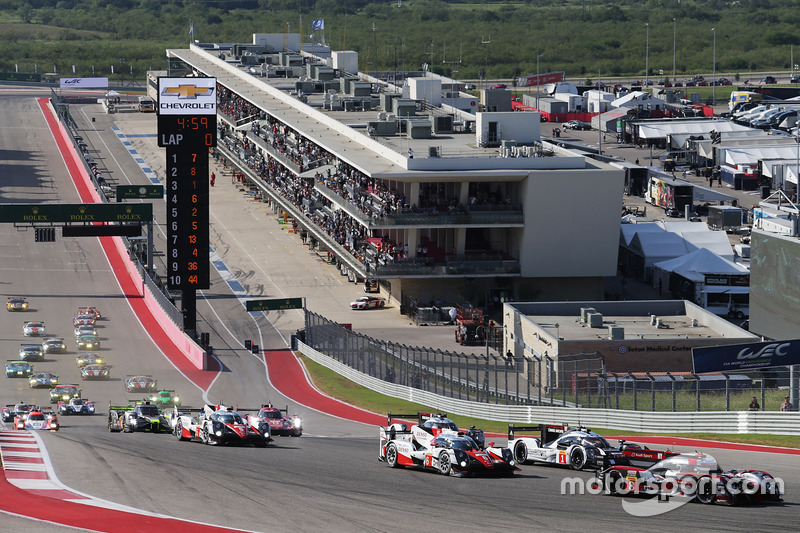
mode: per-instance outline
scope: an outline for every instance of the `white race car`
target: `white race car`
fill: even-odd
[[[583,427],[572,428],[566,425],[555,425],[541,424],[537,426],[515,426],[511,423],[508,434],[508,446],[514,453],[515,460],[521,464],[528,462],[533,463],[540,462],[569,467],[576,470],[591,469],[598,469],[615,464],[641,464],[649,466],[665,458],[674,452],[651,451],[636,444],[620,440],[619,446],[614,447],[603,437]],[[526,435],[518,435],[519,432],[539,431],[542,438]]]
[[[45,323],[38,321],[30,321],[24,323],[23,330],[24,336],[44,336],[46,333]]]
[[[175,422],[173,433],[177,439],[182,441],[197,440],[205,444],[213,445],[222,444],[253,444],[258,447],[265,447],[272,440],[268,423],[261,421],[258,427],[254,427],[238,412],[234,408],[221,405],[206,405],[196,417],[189,414],[178,415],[172,418]],[[173,409],[178,412],[177,406]]]
[[[363,296],[350,303],[351,309],[356,310],[363,310],[375,308],[381,308],[385,307],[386,302],[385,298],[373,296]]]

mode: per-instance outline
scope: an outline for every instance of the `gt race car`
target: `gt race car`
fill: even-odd
[[[41,430],[58,431],[60,427],[57,416],[51,411],[46,411],[33,408],[25,417],[14,417],[14,429],[19,430]]]
[[[46,332],[45,324],[40,321],[29,321],[24,323],[23,328],[23,332],[24,336],[44,336]]]
[[[448,433],[444,433],[432,439],[427,446],[421,446],[415,442],[411,431],[405,429],[405,424],[396,423],[389,426],[380,428],[379,460],[384,461],[392,468],[405,467],[405,466],[433,470],[441,474],[459,477],[474,475],[494,475],[511,476],[517,470],[511,449],[494,447],[492,443],[482,450],[469,436]]]
[[[363,310],[377,308],[381,308],[385,307],[386,302],[385,298],[381,297],[369,296],[363,296],[358,298],[354,301],[350,303],[351,309],[356,310]]]
[[[196,440],[208,445],[237,445],[252,444],[258,447],[266,447],[272,440],[268,423],[262,421],[255,427],[238,412],[234,408],[221,405],[205,405],[202,411],[195,416],[185,414],[177,417],[173,433],[178,440],[183,441]]]
[[[124,406],[109,406],[108,428],[110,432],[126,432],[147,431],[155,433],[171,431],[170,423],[157,406],[146,401]]]
[[[706,504],[717,503],[731,505],[736,505],[754,502],[780,502],[785,488],[782,481],[775,478],[766,472],[758,470],[722,470],[714,457],[704,453],[680,453],[659,462],[647,469],[618,465],[614,465],[600,472],[597,479],[599,487],[607,494],[626,496],[657,496],[661,498],[685,498]]]
[[[60,401],[67,402],[72,398],[81,398],[81,390],[75,384],[64,384],[62,385],[57,385],[52,389],[50,391],[50,403],[55,404]]]
[[[57,407],[58,414],[63,415],[94,415],[96,410],[95,404],[91,401],[80,398],[72,398],[67,401],[59,401]]]
[[[30,388],[52,388],[58,384],[58,375],[51,372],[37,372],[30,375],[29,382]]]
[[[100,346],[100,342],[99,338],[95,335],[82,335],[76,338],[76,345],[78,350],[87,350],[98,349]]]
[[[64,353],[67,351],[65,342],[63,338],[54,337],[45,340],[41,346],[43,353],[47,354],[54,353]]]
[[[151,375],[128,375],[125,379],[125,388],[127,392],[151,392],[157,390],[157,382]]]
[[[11,378],[21,378],[30,377],[33,372],[33,367],[26,361],[9,360],[5,366],[6,377]]]
[[[84,366],[81,370],[81,376],[82,380],[106,380],[110,379],[110,367],[103,364],[91,364]]]
[[[83,353],[76,355],[76,364],[80,369],[88,365],[99,364],[103,364],[104,362],[103,358],[99,354],[95,353]]]
[[[605,438],[584,427],[571,427],[567,425],[559,425],[541,424],[537,426],[516,426],[509,424],[508,445],[513,451],[515,459],[518,463],[545,463],[569,467],[576,470],[593,469],[597,470],[609,464],[638,464],[646,467],[677,453],[665,451],[655,451],[644,448],[639,445],[621,440],[619,446],[614,447]],[[520,432],[540,431],[541,438],[519,434]]]
[[[25,298],[19,297],[11,297],[7,299],[7,311],[27,311],[29,306],[28,302]]]
[[[23,361],[35,361],[44,359],[44,354],[40,345],[36,344],[22,344],[19,353],[19,359]]]
[[[270,404],[265,404],[259,409],[255,415],[245,415],[251,426],[258,428],[261,422],[268,424],[270,431],[273,436],[286,436],[297,437],[301,436],[303,431],[302,420],[299,415],[288,415],[288,406],[284,409],[280,409],[275,407]]]
[[[31,411],[33,407],[24,402],[20,402],[16,404],[10,404],[2,407],[2,418],[3,422],[10,422],[17,418],[25,418]]]

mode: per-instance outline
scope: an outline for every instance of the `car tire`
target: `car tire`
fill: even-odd
[[[522,464],[527,460],[528,453],[527,449],[527,445],[523,442],[519,441],[521,442],[517,442],[514,448],[514,457],[517,463]]]
[[[400,466],[398,459],[398,453],[396,445],[391,443],[386,447],[385,458],[386,462],[389,467],[394,468],[399,468]]]
[[[182,433],[182,423],[179,419],[176,424],[175,433],[176,438],[180,441],[184,441],[189,440],[188,438],[183,436]]]
[[[572,469],[577,470],[583,470],[586,466],[587,462],[586,453],[584,449],[579,446],[575,446],[570,452],[570,465]]]
[[[713,481],[710,476],[700,476],[697,480],[697,485],[695,497],[698,502],[705,504],[713,504],[716,500],[716,495],[714,491]]]
[[[298,431],[300,432],[292,432],[291,437],[298,437],[302,436],[302,431]]]
[[[202,431],[201,432],[201,439],[202,443],[208,445],[210,444],[210,440],[209,433],[207,427],[203,427]]]
[[[605,479],[604,487],[609,495],[620,495],[617,489],[617,483],[622,479],[622,475],[618,472],[612,471],[607,476]]]
[[[439,472],[444,475],[450,475],[452,471],[452,465],[449,453],[445,451],[440,454],[439,459]]]
[[[384,308],[385,306],[385,302],[383,301],[381,301],[379,306],[380,308]]]

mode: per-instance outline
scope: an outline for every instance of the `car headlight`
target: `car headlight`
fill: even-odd
[[[172,399],[173,403],[178,403],[180,401],[179,396],[178,398],[177,396]]]
[[[217,430],[215,433],[217,437],[222,436],[222,430]]]
[[[467,462],[465,461],[463,461],[459,464],[463,467],[466,467],[467,466]]]
[[[299,429],[302,425],[301,420],[300,418],[296,418],[293,420],[293,424],[295,429]]]

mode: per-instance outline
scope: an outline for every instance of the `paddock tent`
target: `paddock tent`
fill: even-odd
[[[701,135],[710,133],[712,131],[723,132],[751,130],[751,128],[734,123],[730,121],[716,120],[683,121],[669,120],[664,120],[655,122],[638,122],[634,123],[638,128],[638,138],[645,140],[654,140],[665,139],[670,136],[685,135]]]
[[[705,274],[720,275],[749,275],[749,268],[720,256],[705,248],[700,248],[688,254],[668,260],[659,262],[654,265],[655,269],[654,279],[660,278],[664,287],[669,286],[669,275],[673,273],[696,282],[705,282]]]

